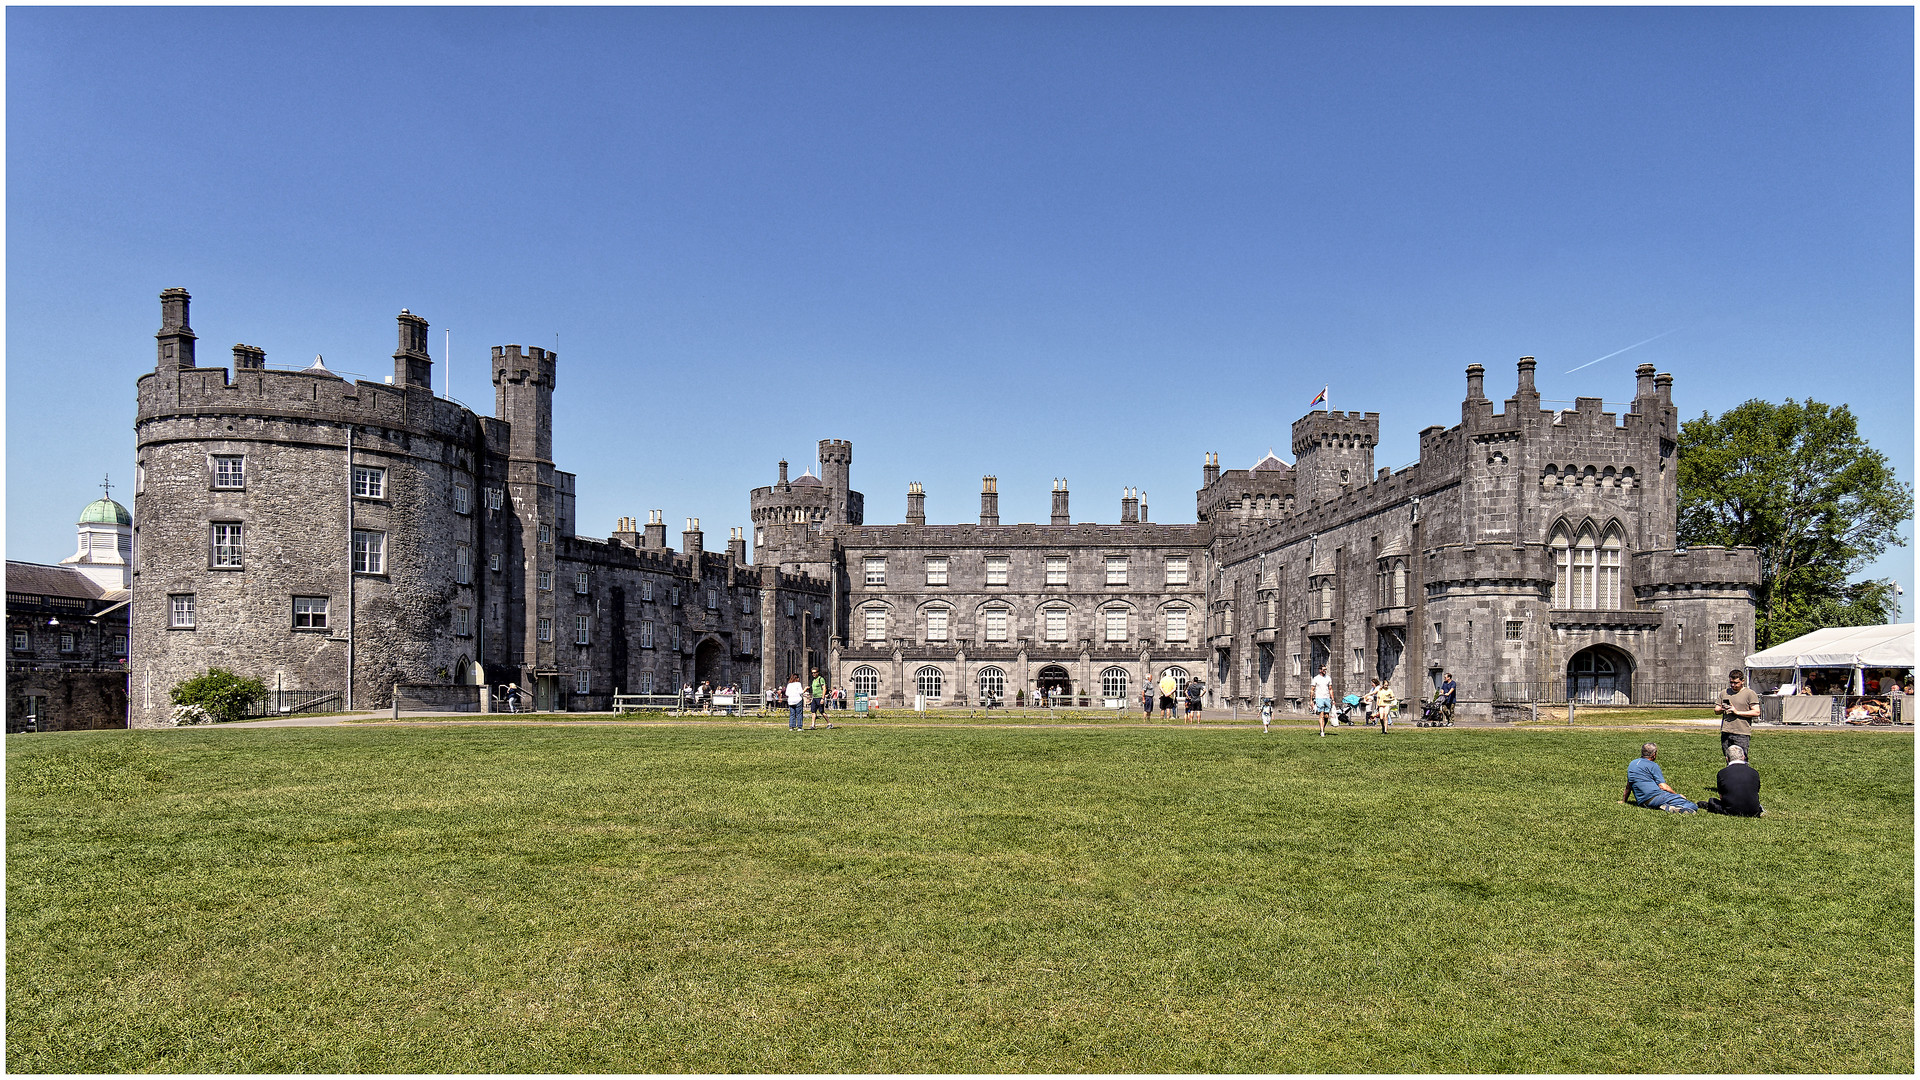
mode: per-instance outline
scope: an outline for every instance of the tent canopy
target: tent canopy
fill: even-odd
[[[1746,666],[1752,668],[1863,667],[1888,668],[1911,668],[1915,665],[1914,624],[1824,628],[1747,656]]]

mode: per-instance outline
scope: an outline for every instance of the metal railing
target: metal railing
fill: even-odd
[[[271,691],[249,702],[246,713],[247,718],[268,717],[306,712],[331,711],[341,709],[343,695],[337,690],[295,690],[291,691]]]
[[[1490,699],[1497,704],[1566,704],[1570,697],[1577,706],[1628,708],[1637,707],[1710,706],[1725,689],[1724,680],[1703,680],[1652,682],[1635,679],[1625,689],[1595,686],[1569,686],[1566,678],[1545,681],[1496,682],[1491,685]],[[1463,697],[1470,689],[1462,687]]]

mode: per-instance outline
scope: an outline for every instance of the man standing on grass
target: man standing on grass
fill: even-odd
[[[1439,688],[1439,704],[1446,721],[1451,722],[1453,718],[1455,702],[1457,695],[1457,687],[1450,673],[1443,673],[1443,678]]]
[[[1718,792],[1703,807],[1708,813],[1732,816],[1758,817],[1765,814],[1758,797],[1760,782],[1759,774],[1745,760],[1745,751],[1735,744],[1727,748],[1729,763],[1717,773],[1715,786]]]
[[[1723,756],[1731,760],[1730,749],[1737,746],[1742,752],[1743,759],[1750,758],[1750,743],[1751,721],[1760,716],[1760,704],[1757,695],[1745,685],[1743,672],[1737,668],[1729,672],[1729,686],[1718,698],[1714,710],[1721,716],[1721,744]]]
[[[1153,718],[1154,692],[1154,685],[1149,681],[1142,689],[1142,706],[1145,717],[1149,722]]]
[[[817,727],[821,724],[825,711],[827,685],[826,681],[818,669],[814,669],[810,687],[813,710],[813,726]]]
[[[1627,771],[1627,784],[1621,801],[1634,803],[1645,808],[1654,808],[1674,813],[1694,813],[1699,809],[1694,803],[1679,795],[1666,782],[1662,771],[1656,763],[1657,744],[1647,743],[1642,746],[1640,756],[1629,763]]]
[[[1176,698],[1179,688],[1178,682],[1171,671],[1163,673],[1159,683],[1160,700],[1159,704],[1161,712],[1171,720],[1174,716],[1176,708]]]
[[[785,696],[790,715],[789,730],[794,731],[802,730],[805,689],[797,673],[791,673],[785,689]]]
[[[1327,672],[1327,668],[1323,665],[1311,681],[1314,707],[1319,719],[1320,737],[1324,738],[1332,710],[1331,689],[1331,682]]]

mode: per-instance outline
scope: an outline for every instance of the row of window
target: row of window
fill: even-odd
[[[940,667],[928,665],[916,670],[913,675],[914,691],[931,702],[942,701],[948,676]],[[985,666],[977,671],[975,680],[980,700],[1005,700],[1008,672],[996,666]],[[1132,677],[1127,669],[1115,666],[1106,668],[1099,673],[1101,697],[1112,700],[1128,700]],[[851,672],[849,681],[854,694],[874,697],[879,693],[881,682],[879,670],[862,664]],[[1162,676],[1173,676],[1180,692],[1184,692],[1190,674],[1185,669],[1177,666],[1164,669]]]
[[[31,631],[15,630],[12,634],[12,650],[20,652],[30,651],[33,647]],[[77,649],[76,634],[69,632],[60,632],[58,636],[58,651],[62,653],[74,653]],[[110,644],[112,656],[127,656],[128,639],[125,634],[113,636]]]
[[[212,455],[210,459],[211,485],[215,490],[244,490],[246,477],[245,455]],[[387,471],[384,467],[353,465],[352,470],[352,491],[355,498],[374,500],[387,499]],[[457,483],[453,485],[452,501],[455,512],[466,515],[471,509],[471,493],[469,485]],[[488,509],[499,510],[504,504],[504,491],[498,486],[485,489]]]
[[[1063,606],[1041,608],[1040,612],[1044,641],[1069,641],[1070,609]],[[990,607],[982,610],[981,631],[983,640],[989,642],[1009,641],[1009,608]],[[1121,642],[1130,640],[1130,610],[1123,608],[1109,608],[1101,612],[1104,641]],[[950,609],[934,607],[922,611],[922,618],[925,640],[930,643],[949,641]],[[888,639],[888,610],[878,607],[862,608],[864,639],[868,641],[884,641]],[[1188,608],[1172,607],[1163,611],[1166,642],[1184,642],[1188,640]]]
[[[930,586],[949,585],[950,556],[925,556],[924,561],[925,583]],[[985,557],[984,585],[1009,585],[1009,555],[990,555]],[[1045,583],[1050,586],[1070,585],[1069,574],[1070,557],[1063,555],[1045,556]],[[884,587],[887,583],[888,559],[883,556],[870,556],[863,559],[863,581],[867,587]],[[1107,555],[1105,559],[1105,584],[1123,586],[1129,583],[1129,555]],[[1165,585],[1188,585],[1188,555],[1168,555],[1165,560]]]

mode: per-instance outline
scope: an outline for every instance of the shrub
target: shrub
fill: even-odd
[[[266,688],[261,680],[241,677],[225,669],[213,668],[203,674],[175,685],[170,692],[170,698],[175,707],[176,723],[228,722],[245,719],[250,703],[266,694]],[[188,719],[193,713],[183,707],[197,707],[203,719]]]

